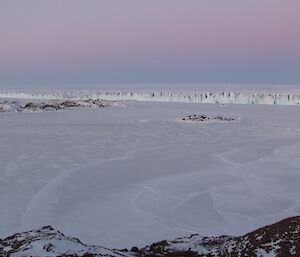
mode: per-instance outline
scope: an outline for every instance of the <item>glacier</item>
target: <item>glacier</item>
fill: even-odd
[[[245,90],[239,91],[189,91],[142,91],[144,90],[127,91],[117,90],[119,91],[110,90],[106,91],[92,90],[13,90],[2,90],[0,93],[0,98],[27,99],[72,99],[76,100],[99,99],[117,101],[115,100],[128,101],[139,101],[162,102],[172,102],[195,103],[239,104],[261,104],[294,105],[300,105],[300,90],[290,90],[284,91],[272,90],[268,91],[260,90],[249,91]]]

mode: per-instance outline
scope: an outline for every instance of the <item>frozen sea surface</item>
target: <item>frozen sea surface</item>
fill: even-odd
[[[142,246],[161,239],[170,239],[195,232],[205,235],[217,235],[224,234],[239,235],[261,226],[300,213],[300,125],[299,106],[233,105],[223,106],[207,104],[155,103],[129,102],[127,108],[115,107],[96,109],[81,108],[67,111],[40,113],[1,113],[0,118],[0,238],[21,231],[49,224],[69,235],[77,237],[88,243],[114,247]],[[181,122],[177,120],[191,114],[223,115],[240,119],[234,122],[220,123],[203,123]]]

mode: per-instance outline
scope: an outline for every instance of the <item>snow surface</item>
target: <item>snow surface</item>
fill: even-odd
[[[239,235],[287,217],[300,214],[300,125],[299,106],[239,105],[222,106],[205,104],[129,102],[125,108],[115,107],[97,109],[81,108],[63,112],[29,113],[0,113],[0,205],[0,238],[22,231],[40,227],[48,224],[87,243],[119,248],[145,245],[152,242],[197,233],[205,235]],[[239,118],[237,122],[203,123],[178,122],[178,119],[191,114],[219,115]]]

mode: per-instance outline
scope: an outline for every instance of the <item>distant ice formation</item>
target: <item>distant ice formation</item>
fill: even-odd
[[[39,90],[23,91],[14,91],[8,90],[6,91],[0,91],[0,98],[11,98],[34,99],[72,99],[83,100],[92,99],[115,100],[120,100],[125,101],[129,100],[140,101],[167,102],[179,102],[202,103],[234,104],[267,104],[290,105],[300,105],[300,91],[279,92],[274,90],[266,91],[241,91],[227,92],[223,91],[201,92],[183,91],[185,92],[173,91],[154,92],[146,91],[101,91],[83,90],[53,91],[43,91]]]

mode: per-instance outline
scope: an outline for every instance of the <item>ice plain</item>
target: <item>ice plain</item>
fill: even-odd
[[[126,107],[119,106],[97,109],[81,108],[56,112],[34,113],[0,113],[0,205],[0,239],[15,232],[36,228],[45,225],[51,225],[88,243],[120,248],[134,245],[142,246],[161,239],[170,239],[196,232],[205,235],[239,235],[259,227],[300,213],[300,125],[299,106],[261,105],[231,105],[174,103],[128,102]],[[238,118],[237,122],[213,123],[201,123],[179,122],[181,118],[191,114],[223,115]]]

